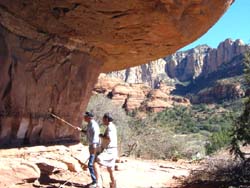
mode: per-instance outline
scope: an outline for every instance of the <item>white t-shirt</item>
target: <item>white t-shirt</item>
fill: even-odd
[[[109,124],[106,129],[104,135],[109,136],[110,140],[110,142],[108,146],[108,148],[116,148],[117,146],[117,130],[115,125],[111,122],[109,122]]]

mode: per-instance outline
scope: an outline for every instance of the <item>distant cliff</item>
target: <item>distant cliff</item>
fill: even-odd
[[[154,88],[160,81],[164,81],[170,84],[176,83],[177,80],[181,82],[189,82],[200,76],[200,77],[204,77],[208,76],[208,74],[218,70],[219,67],[224,63],[231,61],[235,57],[245,52],[248,46],[243,41],[239,39],[235,41],[227,39],[219,44],[218,48],[212,48],[206,45],[201,45],[194,48],[186,51],[176,52],[176,53],[161,59],[156,60],[144,65],[139,66],[126,69],[121,71],[113,72],[107,75],[113,77],[117,77],[128,83],[145,83]]]
[[[176,105],[180,105],[189,106],[190,104],[219,102],[226,100],[233,100],[245,96],[245,91],[243,88],[243,65],[244,53],[249,46],[244,44],[242,40],[238,40],[234,41],[230,39],[226,39],[225,41],[220,43],[216,49],[210,47],[206,45],[201,45],[189,50],[176,53],[141,66],[134,67],[124,70],[110,73],[106,75],[101,75],[98,82],[95,87],[94,91],[98,93],[104,93],[115,102],[129,111],[136,109],[140,109],[144,111],[160,111],[166,108],[170,108]]]

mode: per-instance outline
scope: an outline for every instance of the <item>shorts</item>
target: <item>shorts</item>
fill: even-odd
[[[111,167],[112,169],[115,165],[115,162],[118,156],[117,148],[110,148],[106,149],[101,153],[97,156],[97,160],[96,161],[100,164],[106,167]]]

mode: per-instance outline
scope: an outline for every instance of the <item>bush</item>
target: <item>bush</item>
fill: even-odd
[[[221,130],[221,131],[213,133],[210,137],[208,142],[205,147],[206,149],[206,154],[209,155],[222,148],[229,145],[230,141],[231,141],[230,137],[231,135],[231,131],[227,130]]]
[[[228,110],[222,107],[224,106],[211,105],[213,106],[199,105],[195,105],[191,107],[185,107],[177,106],[173,108],[165,110],[159,113],[148,113],[144,119],[141,118],[137,118],[136,114],[141,114],[138,112],[134,112],[128,115],[121,107],[117,106],[109,99],[103,95],[93,95],[86,109],[94,112],[97,121],[101,124],[102,115],[106,112],[110,112],[114,117],[114,123],[116,124],[118,132],[118,142],[120,155],[133,155],[138,157],[154,159],[179,158],[184,158],[193,159],[198,154],[203,156],[205,153],[210,154],[228,145],[229,141],[230,131],[232,123],[232,111],[238,114],[239,108],[233,108],[239,104],[227,105]]]

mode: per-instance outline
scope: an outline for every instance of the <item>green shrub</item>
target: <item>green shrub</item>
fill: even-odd
[[[229,130],[221,130],[221,131],[213,133],[209,138],[208,142],[205,147],[206,151],[207,156],[208,155],[211,154],[220,149],[226,146],[228,146],[231,140],[230,137],[231,139],[230,135],[231,137],[231,131]]]
[[[179,158],[185,158],[192,159],[197,158],[198,154],[203,156],[205,153],[210,154],[228,145],[229,141],[231,125],[232,125],[232,116],[239,113],[240,99],[230,106],[229,104],[213,105],[209,106],[204,104],[187,107],[177,106],[173,108],[167,109],[159,113],[148,113],[146,118],[137,118],[137,114],[140,114],[138,110],[127,114],[121,107],[117,106],[109,99],[103,95],[93,95],[89,103],[87,109],[94,112],[97,121],[101,124],[102,115],[106,112],[110,112],[114,117],[114,122],[117,126],[118,134],[119,149],[120,155],[133,155],[139,157],[154,159]]]

